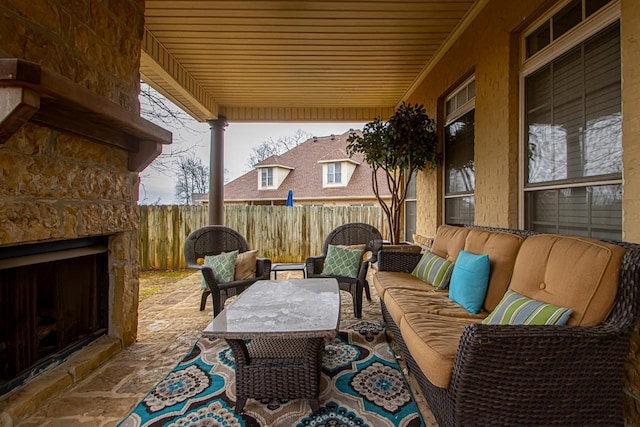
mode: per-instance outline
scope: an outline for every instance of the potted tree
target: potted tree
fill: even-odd
[[[435,121],[428,116],[423,105],[411,105],[403,102],[390,119],[384,123],[379,117],[364,125],[362,136],[352,132],[348,139],[347,154],[361,153],[372,169],[372,182],[373,190],[385,214],[390,232],[391,244],[398,244],[400,240],[400,231],[402,207],[405,200],[407,187],[415,172],[428,167],[432,172],[441,159],[441,155],[437,150],[437,135],[435,127]],[[385,175],[387,186],[391,195],[389,204],[381,197],[378,176],[381,173]]]

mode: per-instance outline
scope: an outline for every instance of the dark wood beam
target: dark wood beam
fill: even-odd
[[[2,58],[0,62],[0,144],[3,143],[25,123],[30,120],[41,125],[82,136],[96,141],[116,146],[130,152],[129,159],[129,170],[141,172],[162,150],[162,145],[172,143],[172,133],[142,118],[136,114],[74,82],[38,64],[14,58]]]

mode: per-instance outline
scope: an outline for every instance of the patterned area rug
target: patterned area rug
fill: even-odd
[[[348,426],[393,426],[412,427],[424,425],[416,404],[386,338],[384,329],[379,322],[357,321],[350,324],[325,345],[320,391],[320,413],[313,415],[307,399],[259,401],[248,399],[243,414],[235,414],[234,360],[232,351],[223,340],[200,339],[189,353],[165,378],[157,384],[126,418],[119,423],[118,427],[151,426],[209,427],[214,426],[280,426],[284,427],[299,426],[333,427]]]

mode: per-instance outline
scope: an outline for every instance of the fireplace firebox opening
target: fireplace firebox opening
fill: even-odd
[[[4,394],[51,366],[55,365],[72,353],[108,332],[108,236],[95,237],[54,242],[40,243],[0,248],[0,361],[0,395]]]

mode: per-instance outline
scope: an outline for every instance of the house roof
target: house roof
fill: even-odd
[[[258,190],[258,170],[255,169],[226,184],[224,189],[225,201],[272,200],[286,200],[289,189],[293,191],[294,200],[333,199],[358,199],[375,197],[371,183],[371,169],[360,154],[355,154],[350,160],[357,162],[352,176],[347,186],[323,188],[322,165],[332,158],[337,161],[343,161],[350,158],[346,153],[347,138],[351,132],[346,132],[340,135],[311,138],[299,145],[277,157],[277,162],[273,156],[256,165],[262,167],[273,164],[284,165],[292,169],[282,183],[277,189]],[[378,180],[382,195],[386,196],[390,194],[381,175]]]

